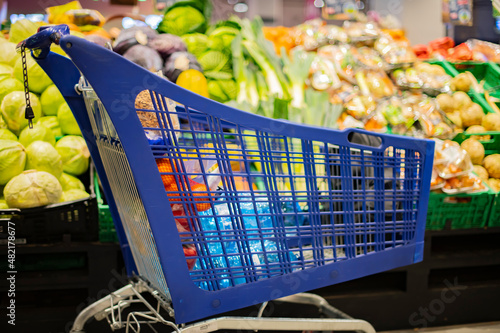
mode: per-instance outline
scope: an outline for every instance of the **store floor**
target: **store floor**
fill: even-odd
[[[416,333],[414,332],[423,333],[500,333],[500,322],[492,322],[490,323],[486,323],[466,325],[451,326],[436,328],[417,329],[401,330],[392,331],[378,332],[379,333]]]

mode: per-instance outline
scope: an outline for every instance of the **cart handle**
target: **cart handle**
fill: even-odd
[[[59,45],[60,39],[65,35],[69,35],[70,31],[69,26],[65,24],[50,26],[46,26],[40,27],[37,31],[37,33],[22,41],[17,44],[16,49],[18,52],[24,45],[24,47],[33,51],[32,53],[35,58],[42,59],[46,58],[50,50],[50,47],[52,43]]]

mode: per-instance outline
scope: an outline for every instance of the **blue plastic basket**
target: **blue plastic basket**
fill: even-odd
[[[285,296],[334,284],[421,261],[432,166],[434,143],[430,141],[354,130],[338,131],[271,119],[240,111],[196,95],[134,64],[117,54],[74,36],[63,36],[59,43],[70,59],[51,53],[36,60],[61,90],[73,111],[91,151],[125,252],[130,251],[133,258],[128,264],[129,270],[145,279],[167,299],[172,301],[176,323],[184,323]],[[156,162],[169,163],[171,171],[160,173]],[[135,104],[139,92],[150,103]],[[184,255],[184,248],[196,248],[191,258]],[[177,223],[189,229],[178,231]],[[79,82],[80,95],[73,89]],[[190,271],[187,262],[196,264]]]

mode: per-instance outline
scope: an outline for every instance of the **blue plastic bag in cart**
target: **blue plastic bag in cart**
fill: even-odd
[[[254,202],[249,196],[247,201],[239,197],[242,220],[233,218],[235,214],[231,212],[230,204],[222,203],[214,206],[215,212],[211,209],[199,213],[199,219],[202,230],[207,231],[213,230],[215,232],[206,234],[208,253],[203,254],[203,260],[198,259],[191,274],[196,276],[196,271],[206,269],[207,264],[217,269],[231,268],[232,272],[241,270],[241,274],[237,273],[231,277],[227,275],[228,279],[219,280],[220,288],[226,288],[235,285],[246,283],[244,270],[254,269],[257,279],[261,278],[258,271],[262,266],[280,262],[277,243],[281,240],[275,235],[269,202],[264,198],[257,198]],[[201,281],[195,283],[202,289],[210,290],[209,283]],[[296,255],[289,251],[289,261],[296,261]],[[290,209],[290,202],[282,205],[284,209]],[[264,240],[260,240],[262,233],[266,235]],[[245,241],[238,241],[238,237],[246,239]],[[272,268],[267,274],[273,273]]]

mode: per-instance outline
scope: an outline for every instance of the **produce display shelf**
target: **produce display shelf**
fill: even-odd
[[[500,192],[498,192],[494,198],[494,200],[492,204],[490,215],[488,226],[491,227],[500,227]]]
[[[485,227],[488,223],[491,209],[495,196],[495,192],[491,191],[480,193],[464,194],[450,195],[442,193],[431,192],[429,199],[429,207],[427,217],[426,230],[439,230],[479,228]]]

